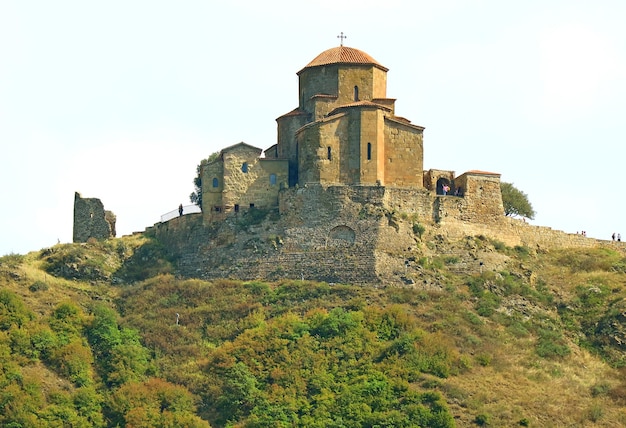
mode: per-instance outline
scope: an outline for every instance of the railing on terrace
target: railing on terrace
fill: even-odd
[[[194,204],[195,205],[188,205],[183,207],[183,215],[195,213],[200,213],[201,211],[200,207]],[[161,215],[161,222],[165,222],[179,216],[179,209],[176,209],[165,214]]]

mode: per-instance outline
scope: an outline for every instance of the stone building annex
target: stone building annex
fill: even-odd
[[[387,97],[387,69],[365,52],[342,45],[322,52],[297,73],[299,80],[298,106],[277,118],[277,143],[263,150],[242,142],[222,149],[216,159],[201,162],[202,212],[182,215],[147,228],[146,233],[158,239],[177,262],[178,274],[189,277],[275,280],[282,278],[300,278],[339,283],[401,285],[424,282],[418,260],[433,251],[425,242],[461,241],[467,237],[483,236],[498,240],[510,246],[525,245],[533,248],[587,246],[599,245],[598,241],[505,217],[500,189],[500,174],[475,170],[456,175],[452,170],[424,169],[424,128],[396,114],[395,99]],[[470,271],[482,270],[483,260],[477,255],[465,259],[461,268]]]

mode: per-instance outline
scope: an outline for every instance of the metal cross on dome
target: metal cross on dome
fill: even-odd
[[[340,39],[340,46],[343,46],[343,42],[347,37],[347,35],[346,37],[342,31],[340,34],[336,37]]]

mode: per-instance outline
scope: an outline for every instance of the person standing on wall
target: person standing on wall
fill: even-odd
[[[183,207],[182,202],[179,206],[178,211],[179,209],[179,216],[182,216],[183,214]]]

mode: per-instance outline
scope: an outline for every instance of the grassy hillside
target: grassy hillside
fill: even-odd
[[[8,255],[0,258],[0,425],[12,427],[49,426],[341,427],[564,426],[618,427],[626,424],[626,257],[611,248],[562,250],[538,253],[526,247],[511,248],[482,237],[451,242],[426,236],[413,262],[419,264],[424,281],[407,288],[367,287],[299,281],[265,282],[212,281],[178,278],[158,243],[140,235],[98,243],[60,245],[25,255]]]

